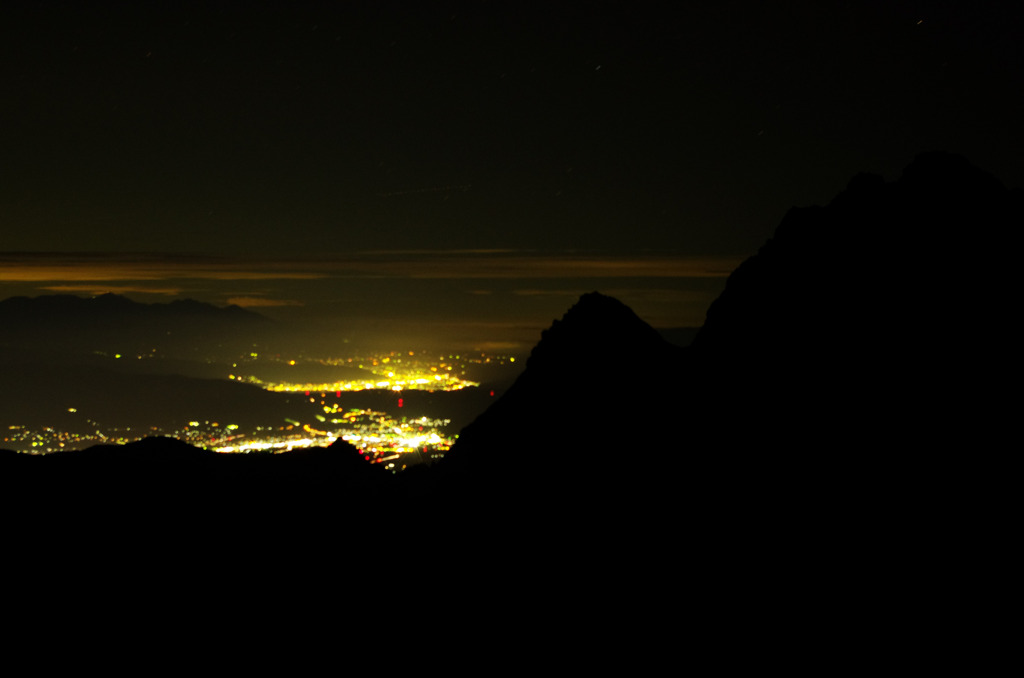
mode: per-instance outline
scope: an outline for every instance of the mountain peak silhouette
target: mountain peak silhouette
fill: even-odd
[[[663,349],[668,345],[656,331],[619,300],[596,292],[591,292],[581,296],[560,320],[555,320],[550,327],[542,332],[541,339],[532,351],[527,363],[527,369],[555,360],[560,361],[560,369],[568,369],[576,373],[586,370],[593,370],[594,361],[604,362],[635,355],[639,352]]]
[[[640,467],[629,467],[628,448],[646,443],[646,436],[631,428],[638,420],[661,417],[673,382],[665,377],[679,367],[683,351],[665,341],[653,328],[617,299],[594,292],[583,295],[560,319],[555,320],[532,351],[525,370],[503,396],[461,432],[456,444],[439,465],[444,472],[471,477],[476,491],[506,494],[521,488],[544,488],[538,502],[573,496],[584,487],[604,486],[599,477],[621,481]],[[620,422],[618,433],[613,422]]]
[[[953,154],[935,152],[919,154],[896,182],[888,183],[874,175],[858,175],[826,207],[791,208],[770,240],[731,274],[723,293],[712,305],[693,345],[707,350],[728,351],[738,360],[760,357],[786,344],[805,352],[809,340],[830,342],[852,334],[861,342],[882,331],[891,338],[922,329],[922,323],[952,324],[946,294],[954,295],[957,303],[970,303],[966,291],[978,301],[1002,290],[985,288],[1006,272],[991,264],[1005,256],[998,243],[1007,241],[1009,228],[1020,224],[1020,205],[1011,200],[1011,194],[995,178]]]

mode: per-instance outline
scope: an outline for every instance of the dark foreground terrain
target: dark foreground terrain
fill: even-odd
[[[1013,502],[1002,458],[1009,404],[994,386],[1016,374],[1009,359],[1009,321],[1015,308],[1011,239],[1023,224],[1020,195],[956,155],[920,155],[895,183],[859,175],[828,206],[792,209],[772,239],[734,272],[691,347],[672,346],[620,302],[596,293],[585,296],[545,333],[516,383],[471,425],[442,462],[395,476],[365,462],[347,445],[272,456],[222,456],[163,438],[43,457],[3,454],[1,482],[11,559],[60,581],[131,581],[143,587],[150,577],[217,590],[216,581],[289,583],[301,595],[337,603],[343,592],[433,590],[432,606],[443,606],[471,591],[509,614],[529,614],[543,633],[575,638],[557,618],[595,638],[609,636],[599,620],[643,615],[636,623],[652,644],[696,642],[752,660],[801,647],[803,661],[826,655],[843,666],[873,666],[888,649],[933,651],[934,632],[972,610],[957,577],[974,576],[971,562],[989,557]],[[624,389],[607,390],[588,368],[615,351],[651,357]],[[526,418],[537,426],[528,444],[512,435]],[[952,666],[969,662],[968,655],[945,648]],[[575,422],[597,418],[604,426],[577,427]]]

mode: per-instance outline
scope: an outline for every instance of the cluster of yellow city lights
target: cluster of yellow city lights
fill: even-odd
[[[226,445],[212,448],[215,452],[222,453],[278,452],[283,452],[317,446],[324,444],[324,440],[316,438],[300,438],[283,441],[267,440],[251,440],[235,445]]]
[[[384,413],[367,410],[353,410],[339,419],[331,420],[335,423],[345,423],[347,427],[330,430],[319,430],[307,425],[301,427],[306,436],[262,437],[258,438],[231,437],[229,443],[211,446],[214,451],[222,453],[281,452],[317,446],[327,446],[340,439],[352,444],[368,461],[377,463],[398,459],[405,454],[442,454],[454,444],[454,437],[444,435],[440,429],[449,424],[448,420],[433,420],[423,417],[418,419],[398,421]]]
[[[391,352],[359,357],[299,361],[277,357],[270,360],[293,367],[302,361],[307,364],[316,363],[329,367],[353,367],[370,373],[373,377],[358,379],[312,382],[301,382],[284,379],[273,381],[263,379],[251,374],[245,374],[246,363],[251,364],[258,360],[268,360],[257,353],[251,353],[242,363],[233,365],[240,373],[228,375],[231,380],[251,383],[267,390],[281,392],[351,392],[367,390],[389,390],[398,392],[404,390],[453,391],[480,384],[465,377],[465,363],[515,363],[514,357],[492,356],[485,354],[439,356],[434,361],[433,354],[421,353],[418,357],[415,351]]]
[[[251,376],[247,377],[229,375],[230,379],[256,384],[269,391],[282,392],[303,392],[307,391],[338,392],[353,392],[367,390],[386,390],[397,391],[410,390],[453,391],[480,384],[446,375],[435,375],[431,378],[427,377],[418,377],[414,379],[384,379],[377,381],[362,380],[306,383],[268,382]]]

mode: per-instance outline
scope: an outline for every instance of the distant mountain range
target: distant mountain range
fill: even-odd
[[[143,318],[177,319],[183,317],[209,317],[245,319],[251,321],[266,321],[265,317],[235,305],[220,307],[190,299],[177,300],[165,303],[143,304],[113,293],[107,293],[98,296],[88,297],[60,294],[35,297],[13,297],[0,301],[0,318],[6,321],[37,321],[48,316],[59,316],[73,322],[82,322],[94,324],[112,320],[135,320]]]
[[[263,340],[276,324],[263,315],[234,306],[219,307],[189,299],[150,304],[139,303],[114,293],[87,298],[70,295],[46,295],[33,298],[15,297],[0,301],[0,344],[9,350],[58,351],[65,353],[88,353],[92,351],[117,351],[130,355],[159,353],[164,358],[195,358],[200,350],[232,355]]]

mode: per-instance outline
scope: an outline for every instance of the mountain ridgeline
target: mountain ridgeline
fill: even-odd
[[[119,295],[109,293],[89,298],[66,295],[51,295],[34,298],[15,297],[0,301],[0,345],[11,351],[47,351],[66,354],[84,354],[118,345],[125,355],[150,355],[157,352],[162,358],[194,358],[199,346],[208,351],[212,348],[225,356],[234,357],[242,350],[264,340],[275,328],[275,323],[266,317],[234,305],[223,308],[188,299],[156,304],[138,303]]]
[[[1006,331],[1011,291],[1008,239],[1024,224],[1021,196],[957,155],[921,154],[895,182],[860,174],[827,206],[791,209],[771,239],[732,274],[691,347],[674,347],[619,301],[595,292],[585,295],[544,333],[514,385],[468,426],[442,462],[396,476],[357,471],[359,464],[333,464],[330,453],[356,458],[344,442],[305,458],[309,473],[286,473],[288,504],[302,506],[312,495],[396,503],[439,501],[454,512],[487,508],[526,517],[603,505],[636,512],[713,511],[811,519],[824,506],[875,511],[918,496],[907,492],[948,471],[955,458],[990,438],[988,422],[1008,406],[992,395],[991,380],[1008,369]],[[300,458],[289,454],[257,461],[264,491],[273,484],[271,466]],[[106,463],[107,490],[130,483]],[[20,469],[65,463],[44,459],[18,459]],[[317,491],[307,496],[297,478],[315,479]],[[248,461],[241,459],[218,466],[218,480],[232,462],[239,473]],[[85,459],[75,467],[75,484],[88,475]],[[240,485],[217,481],[209,496]],[[18,302],[7,301],[0,311],[12,317]]]

